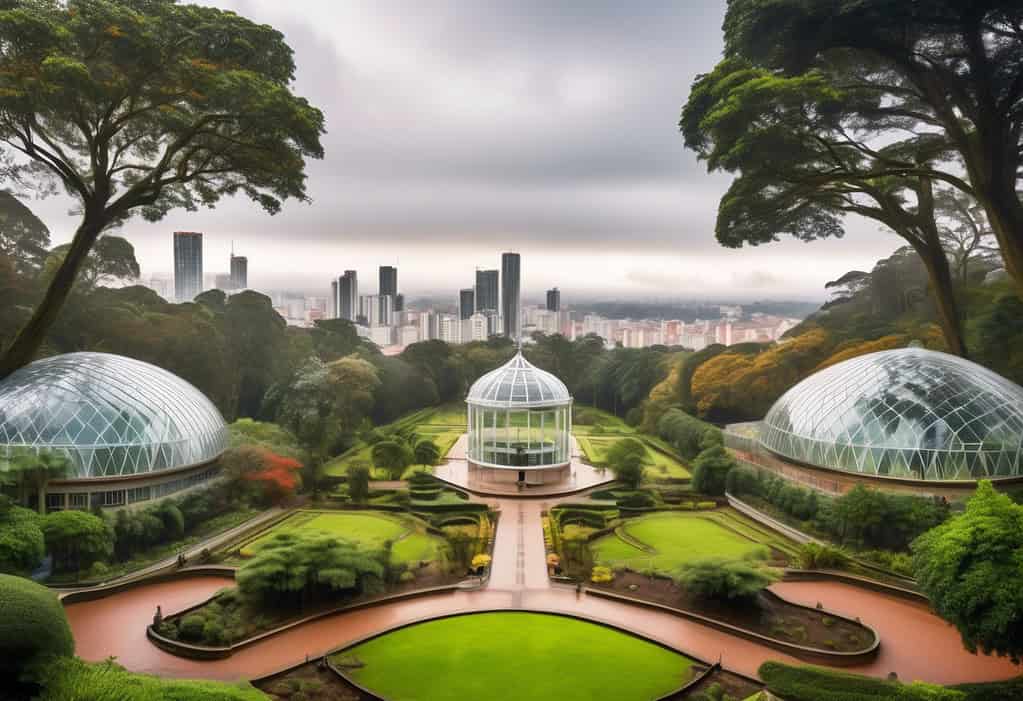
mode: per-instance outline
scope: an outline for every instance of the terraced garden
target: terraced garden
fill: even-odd
[[[573,433],[587,461],[595,466],[603,466],[607,464],[607,452],[614,443],[624,437],[631,437],[640,440],[646,448],[646,456],[644,462],[647,468],[647,479],[656,480],[686,480],[692,476],[672,447],[658,438],[638,432],[610,413],[591,408],[585,408],[576,413],[583,413],[586,423],[573,423]]]
[[[762,529],[730,509],[720,509],[706,512],[658,512],[626,521],[612,533],[598,539],[590,545],[595,562],[617,569],[626,569],[646,573],[651,572],[667,575],[687,563],[709,557],[745,558],[759,555],[782,561],[795,553],[795,545]]]
[[[391,560],[394,564],[418,565],[423,562],[445,561],[448,555],[448,545],[443,538],[426,532],[426,524],[410,516],[370,511],[317,511],[303,510],[297,512],[253,540],[246,543],[237,551],[237,558],[243,559],[256,553],[261,544],[277,533],[288,532],[321,532],[373,548],[381,548],[388,541],[392,543]]]
[[[420,439],[430,439],[437,445],[441,459],[445,457],[458,439],[466,431],[466,413],[464,403],[459,402],[425,409],[409,414],[390,424],[379,427],[379,431],[385,434],[392,433],[413,434]],[[371,445],[360,439],[353,447],[324,466],[324,474],[331,476],[344,476],[353,463],[362,462],[373,465]],[[391,478],[387,471],[373,466],[372,471],[372,479],[385,480]],[[406,470],[403,478],[416,471],[429,470],[430,466],[412,464]]]
[[[566,701],[605,699],[645,701],[667,694],[692,678],[694,661],[651,642],[611,628],[563,616],[521,612],[489,612],[428,621],[391,632],[334,655],[331,660],[358,683],[391,700],[450,701],[469,699],[486,699],[496,701],[545,698]]]

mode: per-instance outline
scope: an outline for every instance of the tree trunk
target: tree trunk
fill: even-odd
[[[940,325],[947,345],[950,352],[965,358],[968,354],[949,264],[940,243],[934,243],[929,246],[913,246],[920,256],[927,270]],[[928,239],[932,238],[931,234],[927,234]],[[938,238],[935,231],[933,237]]]
[[[32,316],[19,332],[13,343],[9,346],[0,358],[0,379],[4,378],[33,360],[72,289],[80,269],[99,235],[105,227],[103,217],[87,214],[76,232],[67,254],[50,283],[42,300],[37,306]]]
[[[1023,209],[1014,191],[1003,195],[996,193],[986,193],[978,192],[978,200],[984,208],[996,239],[1008,274],[1012,279],[1019,293],[1023,297]]]

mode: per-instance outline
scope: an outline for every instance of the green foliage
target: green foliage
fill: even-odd
[[[677,408],[670,408],[662,415],[657,424],[657,435],[675,447],[683,457],[688,460],[696,457],[703,448],[704,435],[709,432],[718,431],[715,427],[692,416]]]
[[[42,529],[48,551],[53,557],[55,571],[73,572],[88,568],[94,561],[106,559],[112,555],[114,538],[113,529],[102,518],[87,512],[69,510],[55,512],[47,515],[42,521]]]
[[[769,661],[759,666],[758,675],[767,685],[768,690],[787,701],[869,701],[890,699],[894,701],[967,701],[968,697],[963,692],[918,682],[907,684],[811,666],[796,667]]]
[[[415,464],[431,465],[435,465],[440,457],[440,452],[437,446],[432,440],[426,439],[421,439],[415,445],[413,458]]]
[[[0,256],[8,258],[13,264],[14,271],[22,275],[34,275],[40,270],[47,256],[50,240],[48,227],[26,206],[8,190],[0,190]]]
[[[689,562],[674,573],[675,582],[688,593],[703,598],[721,601],[752,598],[769,585],[780,579],[780,574],[775,570],[753,564],[745,560],[731,560],[723,558],[708,558]]]
[[[812,542],[801,544],[796,560],[799,567],[805,569],[842,569],[848,564],[848,557],[845,552],[838,548],[829,545]]]
[[[178,634],[181,640],[188,642],[199,642],[203,640],[204,632],[206,621],[204,617],[198,614],[193,613],[186,616],[178,623]]]
[[[1008,656],[1016,662],[1023,656],[1023,587],[1019,579],[1020,564],[1023,560],[1023,506],[1015,504],[1005,495],[997,493],[989,481],[982,481],[967,503],[965,512],[927,532],[913,543],[913,570],[922,591],[927,594],[936,612],[957,627],[968,650]]]
[[[318,533],[282,532],[272,536],[263,543],[254,556],[238,570],[237,581],[240,592],[251,600],[273,607],[301,608],[313,602],[333,599],[340,595],[360,593],[373,586],[373,580],[379,581],[384,579],[388,555],[383,551],[367,550],[347,541]]]
[[[698,493],[721,497],[725,492],[728,473],[736,466],[735,460],[720,443],[710,441],[709,447],[705,448],[697,457],[693,464],[692,489]]]
[[[387,470],[393,479],[398,479],[411,462],[412,458],[408,449],[404,444],[394,440],[384,440],[372,445],[371,455],[375,466]]]
[[[21,675],[36,672],[38,668],[54,658],[71,656],[74,651],[74,641],[65,613],[55,594],[43,586],[26,579],[9,575],[0,575],[0,678],[12,683]]]
[[[47,667],[39,680],[42,690],[36,701],[265,701],[268,697],[246,682],[231,683],[207,681],[170,679],[131,673],[112,661],[89,663],[76,658],[61,660]]]
[[[370,466],[363,462],[359,462],[352,465],[349,469],[347,475],[348,492],[351,499],[357,503],[363,503],[369,498]]]
[[[626,454],[617,462],[611,462],[610,467],[616,479],[621,482],[627,487],[635,489],[642,482],[645,472],[643,458],[637,453],[631,452]]]
[[[36,512],[10,504],[6,498],[0,496],[0,573],[15,574],[27,574],[38,566],[45,554],[45,543],[41,527],[42,518]]]

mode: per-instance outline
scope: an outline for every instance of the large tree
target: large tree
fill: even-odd
[[[39,218],[13,194],[6,190],[0,190],[0,255],[7,256],[13,261],[15,270],[21,275],[30,275],[38,272],[47,256],[50,242],[49,230]]]
[[[907,241],[926,266],[940,324],[951,352],[967,354],[951,273],[937,224],[933,167],[951,158],[951,149],[940,135],[923,134],[884,145],[871,143],[871,132],[882,124],[893,130],[905,127],[904,119],[894,117],[868,124],[862,115],[883,109],[881,96],[860,86],[844,84],[844,76],[817,70],[791,78],[754,65],[743,58],[725,58],[711,73],[697,77],[679,123],[687,145],[708,162],[708,168],[737,174],[719,206],[716,234],[722,244],[730,247],[774,241],[786,233],[805,241],[843,235],[842,218],[850,212],[879,222]]]
[[[1020,569],[1023,564],[1023,506],[1014,504],[1008,496],[997,493],[989,481],[982,481],[967,503],[965,512],[923,534],[913,544],[913,570],[921,589],[928,597],[937,613],[956,626],[967,649],[1008,656],[1018,662],[1023,655],[1023,585],[1020,581]]]
[[[154,222],[176,207],[214,206],[222,196],[243,193],[273,214],[287,198],[306,199],[304,159],[323,156],[319,139],[325,128],[322,113],[290,90],[295,68],[291,50],[280,31],[217,8],[178,4],[172,0],[5,0],[0,11],[0,139],[12,157],[8,175],[24,180],[45,178],[77,200],[83,216],[68,250],[33,315],[0,360],[0,378],[32,360],[70,291],[92,247],[105,229],[138,213]]]
[[[861,127],[875,137],[874,146],[859,140],[866,153],[879,155],[876,143],[890,144],[926,133],[944,141],[959,158],[938,163],[920,162],[897,153],[879,154],[885,172],[899,177],[910,173],[941,180],[975,197],[986,211],[1008,271],[1023,291],[1023,204],[1018,183],[1023,172],[1023,9],[1018,0],[929,0],[922,2],[880,0],[729,0],[724,26],[726,58],[743,58],[761,67],[790,76],[807,75],[819,69],[840,77],[843,85],[876,95],[876,102],[863,104]]]

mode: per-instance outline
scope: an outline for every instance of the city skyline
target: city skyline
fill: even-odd
[[[542,291],[558,283],[579,293],[631,297],[668,292],[680,296],[825,299],[824,284],[850,269],[864,269],[896,248],[899,240],[858,219],[847,219],[848,237],[806,245],[788,238],[768,246],[735,250],[719,247],[713,234],[716,206],[729,178],[708,175],[692,153],[683,149],[676,121],[692,79],[720,55],[723,1],[677,4],[652,2],[643,14],[610,5],[580,10],[569,7],[442,2],[427,9],[411,3],[305,2],[301,15],[268,0],[218,0],[207,4],[232,9],[281,29],[297,54],[296,90],[324,108],[329,118],[325,160],[309,165],[309,203],[291,202],[271,218],[243,198],[227,198],[214,210],[176,211],[155,225],[135,217],[118,231],[133,243],[145,275],[168,273],[166,233],[177,229],[207,232],[206,260],[227,260],[231,240],[243,242],[250,261],[249,284],[258,289],[304,288],[313,277],[326,281],[337,276],[336,261],[366,274],[395,251],[422,264],[405,267],[402,286],[407,295],[444,289],[448,268],[472,268],[514,239],[516,250],[533,261],[521,279],[523,291]],[[63,195],[31,203],[53,232],[54,243],[66,242],[77,224]],[[407,114],[421,115],[410,129]]]

